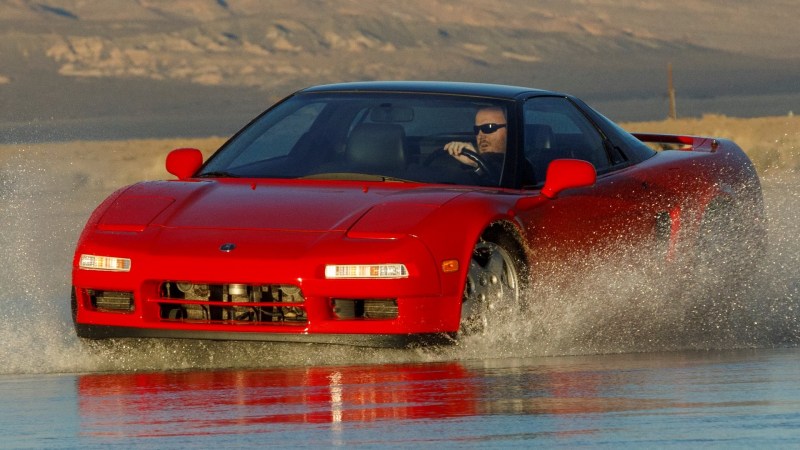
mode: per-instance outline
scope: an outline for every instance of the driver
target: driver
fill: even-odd
[[[474,129],[478,151],[472,142],[451,141],[444,146],[444,150],[461,163],[477,169],[478,165],[472,160],[461,154],[462,150],[469,150],[479,154],[490,170],[497,174],[501,172],[502,165],[506,150],[507,130],[507,121],[505,109],[500,107],[491,106],[479,109],[476,114]]]

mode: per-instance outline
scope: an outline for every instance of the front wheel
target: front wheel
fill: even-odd
[[[512,246],[500,239],[492,240],[482,239],[476,245],[473,251],[464,291],[459,334],[467,336],[486,333],[491,327],[493,320],[511,320],[521,309],[522,286],[521,275],[522,262]]]

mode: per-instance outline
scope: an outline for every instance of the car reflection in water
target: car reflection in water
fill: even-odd
[[[627,398],[620,396],[621,380],[592,371],[559,372],[540,368],[533,373],[530,368],[469,368],[459,362],[362,366],[146,373],[92,374],[80,376],[77,383],[82,436],[96,438],[125,438],[216,435],[250,435],[254,433],[296,433],[305,431],[299,424],[310,424],[317,432],[328,430],[334,435],[319,438],[337,441],[337,434],[352,428],[365,432],[368,423],[412,424],[421,419],[460,419],[480,423],[479,417],[531,415],[573,415],[692,406],[661,399]],[[593,429],[576,429],[574,424],[549,422],[549,433],[591,433]],[[331,425],[320,430],[321,423]],[[407,437],[426,440],[424,436]]]

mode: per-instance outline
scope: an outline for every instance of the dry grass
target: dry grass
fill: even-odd
[[[698,135],[729,139],[737,143],[751,158],[762,176],[778,172],[800,171],[800,118],[792,115],[776,117],[748,118],[737,118],[720,115],[705,115],[700,118],[690,118],[652,122],[621,123],[625,129],[634,132],[645,132]]]
[[[0,172],[20,172],[36,170],[52,173],[74,189],[86,187],[107,190],[144,180],[165,179],[174,178],[165,170],[165,157],[171,149],[182,147],[191,147],[200,149],[206,157],[215,151],[226,139],[217,137],[207,138],[159,139],[112,141],[78,141],[12,145],[0,145]]]
[[[86,188],[107,191],[141,180],[166,179],[173,178],[164,168],[165,157],[171,149],[181,147],[199,148],[207,157],[224,142],[225,137],[202,138],[137,140],[117,141],[80,141],[16,145],[0,145],[0,175],[34,169],[51,173],[55,179],[64,181],[67,188],[78,189]],[[762,176],[792,172],[800,172],[800,118],[791,116],[743,119],[714,115],[707,115],[700,118],[692,118],[651,122],[623,123],[623,127],[631,131],[700,135],[731,139],[740,145],[751,158]],[[66,186],[62,185],[51,188],[62,189]]]

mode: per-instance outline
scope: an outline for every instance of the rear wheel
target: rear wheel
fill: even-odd
[[[718,201],[707,206],[699,231],[697,250],[697,265],[693,271],[695,287],[691,290],[694,301],[687,317],[692,330],[707,342],[718,339],[722,342],[741,338],[741,333],[759,321],[758,305],[752,300],[762,296],[758,291],[761,281],[762,264],[766,253],[766,242],[763,230],[746,208],[739,208],[730,203]]]
[[[723,202],[714,202],[707,207],[700,229],[698,251],[699,261],[701,269],[714,280],[730,284],[745,281],[754,276],[757,272],[766,252],[766,243],[763,231],[745,208],[736,208],[731,204]]]
[[[522,303],[521,299],[523,291],[522,272],[523,263],[515,246],[510,239],[496,238],[484,238],[477,243],[473,251],[464,291],[459,334],[467,336],[487,333],[491,328],[494,320],[512,317],[520,311]]]

